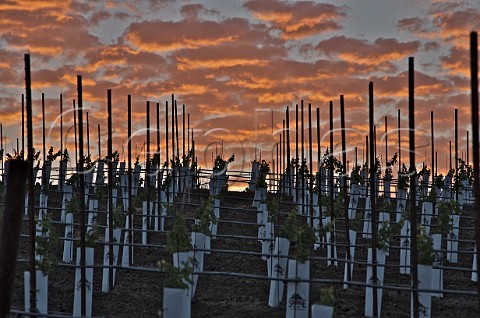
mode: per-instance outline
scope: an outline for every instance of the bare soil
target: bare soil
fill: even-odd
[[[197,290],[192,305],[192,317],[285,317],[285,297],[279,308],[268,308],[269,283],[266,262],[261,259],[261,245],[257,238],[256,211],[252,207],[253,193],[243,192],[228,192],[222,197],[218,235],[211,243],[212,253],[205,256],[204,273],[199,277]],[[109,293],[101,293],[102,268],[96,268],[94,272],[93,315],[100,317],[161,317],[164,274],[155,266],[160,259],[171,260],[171,256],[165,251],[166,237],[165,233],[151,231],[149,235],[149,243],[154,245],[145,247],[136,246],[134,250],[134,262],[132,268],[118,268],[115,288]],[[319,299],[320,288],[328,285],[335,286],[335,317],[362,317],[364,313],[365,287],[355,285],[343,290],[341,282],[344,274],[343,262],[339,262],[339,268],[326,266],[326,248],[321,248],[313,252],[311,262],[311,277],[315,282],[310,283],[310,304]],[[73,308],[74,266],[60,262],[49,275],[49,312],[57,314],[71,315]],[[474,296],[447,294],[442,298],[432,298],[432,317],[479,316],[479,308]],[[475,292],[476,286],[469,278],[473,254],[461,254],[457,264],[448,263],[444,254],[444,289]],[[385,289],[383,294],[382,317],[408,317],[410,313],[410,292]],[[28,268],[28,237],[22,235],[18,258],[12,306],[16,310],[24,310],[23,272]],[[384,284],[408,287],[410,283],[410,276],[400,275],[398,268],[399,258],[397,238],[392,244],[390,255],[387,259]],[[52,190],[49,197],[49,212],[55,221],[60,221],[61,194]],[[460,240],[473,240],[473,219],[462,218],[460,226],[471,228],[461,232]],[[185,201],[198,205],[208,196],[208,190],[194,190]],[[353,280],[360,283],[365,283],[366,264],[355,264]],[[293,208],[290,197],[275,194],[275,200],[281,201],[281,211],[287,213]],[[366,258],[365,240],[358,238],[355,259],[365,262]],[[97,242],[95,249],[95,265],[101,266],[103,262],[103,246]],[[342,242],[343,220],[337,220],[337,242]],[[460,241],[460,251],[473,251],[473,243]],[[188,217],[193,218],[195,205],[186,205],[184,209]],[[63,245],[62,241],[56,248],[57,257],[61,260]],[[64,225],[56,223],[57,234],[63,237]],[[338,246],[338,258],[345,259],[345,248]],[[137,215],[134,222],[136,229],[140,228],[141,218]],[[134,242],[141,245],[141,234],[135,233]],[[27,234],[27,220],[25,219],[21,233]],[[99,213],[99,223],[105,224],[105,215]],[[106,197],[100,201],[100,210],[105,209]],[[176,197],[177,204],[182,201],[182,197]],[[74,215],[74,221],[78,222],[80,216]],[[249,255],[241,252],[253,252],[258,253]],[[242,273],[251,277],[240,277]],[[468,210],[467,216],[473,213]]]

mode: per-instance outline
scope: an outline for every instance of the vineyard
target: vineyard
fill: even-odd
[[[126,110],[128,126],[126,149],[121,155],[113,149],[111,89],[107,91],[108,151],[102,157],[100,141],[97,160],[90,151],[89,127],[84,131],[82,76],[77,77],[77,96],[75,108],[75,148],[55,148],[45,143],[45,122],[43,126],[43,150],[37,151],[32,146],[32,107],[29,54],[25,55],[25,104],[26,132],[18,140],[15,152],[2,155],[0,263],[0,316],[79,317],[298,317],[451,317],[457,315],[479,315],[479,303],[476,247],[480,238],[474,227],[479,223],[478,72],[476,33],[471,34],[472,99],[472,146],[467,145],[466,156],[458,156],[458,135],[454,139],[455,148],[448,171],[440,173],[435,145],[434,112],[431,112],[431,165],[417,165],[415,139],[414,58],[408,60],[408,148],[402,148],[399,110],[397,152],[387,154],[388,137],[383,159],[375,125],[374,82],[368,85],[369,133],[362,158],[358,157],[358,148],[346,150],[344,96],[340,96],[340,127],[334,127],[332,101],[329,106],[328,147],[322,151],[320,144],[320,109],[300,102],[293,111],[287,107],[275,156],[244,158],[217,150],[209,167],[199,167],[194,137],[184,106],[180,123],[175,96],[165,104],[166,122],[159,123],[159,106],[151,124],[151,104],[146,102],[146,127],[132,129],[131,96],[127,97]],[[145,137],[144,158],[132,151],[131,137],[138,133]],[[242,160],[249,162],[247,171],[234,170],[233,165]],[[333,144],[342,144],[342,150],[337,159]],[[334,140],[334,129],[341,129],[341,140]],[[355,152],[354,160],[346,161],[348,151]],[[456,109],[453,126],[458,130]],[[160,142],[160,130],[166,139]]]

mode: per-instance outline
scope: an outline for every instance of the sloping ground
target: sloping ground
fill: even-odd
[[[252,206],[253,193],[241,192],[228,192],[221,197],[220,218],[217,237],[211,243],[212,253],[205,256],[204,274],[199,277],[197,290],[192,305],[192,317],[285,317],[285,298],[279,308],[267,307],[269,287],[266,262],[261,259],[261,244],[257,240],[256,211]],[[164,249],[166,241],[165,233],[153,232],[149,233],[149,247],[136,246],[134,252],[134,267],[117,269],[115,289],[108,293],[101,293],[102,268],[96,268],[94,272],[93,315],[108,317],[157,317],[161,314],[163,291],[162,285],[164,276],[156,267],[157,260],[164,259],[171,261],[171,257]],[[353,286],[345,290],[339,282],[343,279],[343,262],[339,262],[338,268],[326,266],[326,248],[321,248],[313,252],[311,262],[311,277],[315,282],[310,284],[310,304],[319,299],[320,288],[327,285],[335,285],[335,317],[362,317],[364,312],[365,287]],[[60,262],[49,275],[49,312],[71,315],[73,308],[74,267]],[[432,317],[477,316],[479,312],[475,297],[448,294],[442,299],[434,298],[432,302]],[[408,317],[410,310],[410,293],[406,291],[384,290],[382,312],[382,317]],[[16,309],[23,310],[23,272],[26,268],[27,250],[27,237],[22,236],[18,258],[13,305]],[[470,271],[445,270],[444,288],[449,289],[475,291],[475,285],[470,279]],[[409,286],[410,277],[398,273],[398,250],[392,247],[385,273],[385,284]],[[192,192],[184,207],[188,217],[193,217],[194,207],[208,196],[208,190],[197,190]],[[60,218],[60,194],[51,190],[49,200],[49,211],[57,222]],[[472,263],[472,254],[462,254],[458,264],[449,264],[444,256],[444,266],[469,269]],[[366,264],[355,264],[353,280],[360,283],[365,282]],[[365,240],[358,238],[355,259],[360,262],[366,262]],[[274,199],[281,202],[280,211],[287,214],[292,208],[291,198],[275,194]],[[95,250],[95,265],[102,266],[103,246],[97,243]],[[342,242],[343,220],[337,220],[338,242]],[[460,239],[473,239],[473,230],[461,232]],[[460,250],[473,250],[471,242],[460,242]],[[462,217],[461,226],[473,227],[472,221]],[[338,247],[338,259],[345,258],[345,247]],[[57,255],[61,261],[63,246],[56,246]],[[64,230],[62,224],[56,224],[57,233],[62,235]],[[135,216],[135,227],[140,229],[141,217]],[[133,241],[141,244],[141,233],[136,233]],[[105,224],[105,215],[99,213],[99,223]],[[23,233],[28,232],[26,219],[22,229]],[[105,209],[105,202],[100,201],[100,211]],[[398,237],[391,245],[398,245]],[[76,214],[73,219],[78,222],[79,218]],[[183,200],[178,196],[177,204]],[[472,211],[467,211],[466,215],[472,215]],[[356,228],[361,231],[361,223]]]

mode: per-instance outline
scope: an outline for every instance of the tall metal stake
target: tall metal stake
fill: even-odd
[[[333,101],[329,101],[330,119],[330,129],[329,133],[330,141],[329,145],[330,151],[328,160],[329,164],[329,188],[331,220],[332,224],[335,224],[334,201],[334,180],[333,149],[334,126],[333,123]],[[334,253],[335,233],[333,230],[331,233],[331,240],[330,245],[331,253],[331,257],[334,258]],[[332,260],[333,265],[336,260]]]
[[[313,208],[313,185],[314,181],[313,174],[313,164],[312,143],[312,106],[310,102],[308,105],[308,120],[309,124],[308,128],[309,134],[309,170],[310,168],[309,189],[310,194],[309,196],[310,200],[309,201],[309,207],[310,225],[313,226],[313,215],[314,217]]]
[[[454,114],[455,120],[455,155],[454,159],[455,165],[455,180],[458,180],[458,135],[458,109],[455,109],[455,116]],[[458,203],[458,200],[459,188],[455,189],[455,199]]]
[[[74,124],[74,132],[75,150],[75,168],[77,173],[78,171],[78,166],[79,162],[78,155],[78,151],[77,132],[77,128],[76,111],[75,100],[73,100],[73,104]]]
[[[287,156],[286,161],[287,159],[287,183],[288,191],[289,195],[292,195],[291,188],[291,174],[290,159],[291,161],[290,154],[290,127],[289,110],[289,106],[287,106],[286,111],[286,138]]]
[[[385,168],[387,163],[389,161],[388,154],[388,130],[387,121],[387,117],[386,114],[384,118],[385,122]]]
[[[480,257],[478,257],[478,250],[480,247],[480,183],[479,133],[479,108],[478,85],[478,41],[476,32],[471,32],[470,37],[470,57],[471,79],[471,98],[472,120],[472,138],[473,143],[472,147],[473,153],[473,163],[474,183],[475,209],[476,213],[475,218],[475,224],[477,263],[477,274],[480,267]],[[480,279],[477,283],[477,295],[478,305],[480,308]]]
[[[408,63],[409,61],[408,78],[408,102],[409,110],[408,114],[409,120],[409,140],[410,162],[410,213],[411,231],[410,229],[411,243],[412,273],[413,303],[414,317],[418,318],[419,314],[418,283],[418,271],[417,266],[418,262],[417,255],[417,229],[416,206],[416,176],[417,178],[415,163],[415,122],[414,77],[414,58],[409,56]]]
[[[147,154],[146,159],[146,164],[145,183],[147,190],[147,210],[144,212],[148,215],[150,212],[150,203],[151,193],[150,186],[151,188],[150,179],[151,168],[150,157],[150,103],[148,100],[146,103],[146,150]],[[147,217],[147,230],[151,225],[149,221],[152,219]],[[147,231],[147,235],[148,237],[148,233]]]
[[[61,157],[63,154],[63,98],[61,93],[60,95],[60,149]],[[23,143],[22,146],[23,148]],[[23,136],[23,133],[22,134]]]
[[[30,282],[29,280],[30,288],[30,312],[37,312],[36,305],[36,287],[35,244],[36,229],[35,214],[35,193],[33,173],[33,158],[34,154],[33,147],[33,128],[32,119],[33,115],[32,110],[31,76],[30,65],[30,54],[24,54],[25,70],[26,103],[27,123],[27,136],[28,158],[28,174],[29,194],[28,198],[29,200],[28,204],[29,226],[29,264]]]
[[[295,180],[294,184],[295,192],[295,198],[296,204],[298,201],[299,190],[298,187],[298,174],[299,168],[298,170],[299,164],[299,156],[298,141],[299,137],[298,130],[298,121],[299,123],[298,114],[298,104],[296,104],[295,112],[296,116],[296,123],[295,127],[296,131],[296,150],[296,155],[295,159],[296,163],[295,168]]]
[[[80,179],[80,212],[81,216],[80,221],[80,233],[81,255],[80,263],[81,277],[81,314],[82,316],[86,315],[86,279],[85,260],[86,256],[85,245],[85,202],[84,198],[85,176],[84,171],[83,130],[83,108],[82,77],[77,74],[78,114],[79,154],[79,162],[78,171]]]
[[[25,116],[25,101],[24,94],[21,95],[22,103],[22,159],[26,158],[25,157],[25,139],[25,122],[24,124]],[[60,100],[61,98],[61,93],[60,95]]]
[[[434,120],[433,122],[434,114],[432,110],[431,112],[431,142],[432,144],[431,149],[432,163],[431,161],[432,169],[431,167],[432,175],[432,188],[433,190],[434,182],[434,178],[437,172],[435,168],[435,159],[434,157],[435,153],[435,149],[434,130]]]
[[[398,120],[397,126],[398,124],[398,171],[402,170],[401,169],[401,124],[400,109],[398,109],[397,122]]]
[[[370,175],[370,188],[371,210],[372,238],[372,280],[374,285],[373,288],[373,316],[377,317],[377,289],[376,285],[377,279],[377,253],[376,255],[377,245],[376,239],[377,233],[376,199],[377,195],[376,190],[376,181],[377,183],[375,164],[375,147],[374,116],[374,105],[373,82],[369,82],[369,129],[370,143],[369,147],[370,153],[369,157]]]
[[[109,268],[108,272],[109,278],[109,290],[113,290],[113,270],[114,258],[113,245],[114,241],[113,232],[113,224],[114,220],[113,215],[114,211],[113,200],[113,163],[112,165],[113,157],[113,149],[112,145],[113,141],[112,126],[112,95],[111,89],[107,89],[107,106],[108,118],[107,122],[108,130],[108,146],[107,155],[109,160],[107,161],[108,165],[108,213],[108,219],[109,243],[108,247],[109,249],[108,253],[109,257]],[[99,153],[100,151],[100,137],[99,139]],[[98,126],[98,131],[100,131],[100,126]],[[99,156],[100,159],[100,153]]]
[[[90,137],[89,120],[89,113],[87,110],[86,115],[86,120],[87,144],[87,157],[90,157]]]
[[[129,233],[129,243],[128,241],[129,246],[128,250],[129,256],[129,265],[133,263],[133,211],[132,188],[132,140],[132,136],[131,132],[132,128],[132,122],[131,118],[132,114],[131,107],[131,97],[130,93],[127,97],[127,147],[128,167],[127,172],[128,170],[128,207],[129,229],[128,227]]]
[[[347,257],[347,281],[351,281],[351,265],[350,244],[349,233],[350,227],[349,223],[348,206],[348,202],[349,198],[347,192],[347,179],[348,175],[347,170],[347,164],[346,141],[345,113],[344,100],[344,95],[340,95],[340,106],[341,128],[342,154],[342,161],[343,165],[342,170],[342,182],[343,198],[344,210],[346,239],[347,247],[346,251]]]

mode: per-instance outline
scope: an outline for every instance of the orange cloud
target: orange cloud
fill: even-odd
[[[316,45],[316,50],[330,57],[336,56],[343,60],[360,62],[365,64],[376,65],[394,60],[403,59],[417,52],[420,45],[420,41],[400,42],[395,39],[378,38],[372,43],[370,43],[366,40],[351,38],[344,36],[335,36],[325,40],[321,41]]]
[[[274,0],[253,0],[245,3],[244,7],[251,11],[257,19],[271,23],[272,28],[280,30],[283,38],[288,39],[295,39],[322,33],[329,31],[342,29],[340,22],[346,17],[345,8],[331,4],[307,2],[308,1],[290,2],[292,3]]]
[[[142,50],[169,51],[184,48],[195,48],[216,45],[227,42],[232,42],[242,37],[250,28],[248,21],[238,18],[229,18],[221,22],[209,21],[201,21],[189,19],[177,22],[161,21],[151,21],[132,23],[127,29],[124,36],[133,46]],[[153,32],[151,30],[158,30]]]

